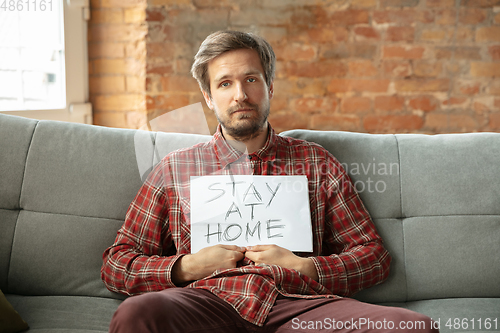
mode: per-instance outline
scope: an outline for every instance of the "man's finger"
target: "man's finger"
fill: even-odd
[[[245,252],[247,248],[234,245],[227,245],[219,244],[218,246],[227,250],[229,250],[241,252]]]
[[[267,250],[271,248],[273,246],[271,245],[256,245],[254,246],[247,246],[246,249],[248,251],[258,252]]]

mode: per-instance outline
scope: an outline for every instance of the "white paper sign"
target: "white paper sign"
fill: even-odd
[[[245,175],[218,175],[214,176],[191,177],[190,187],[191,205],[191,253],[195,253],[203,248],[219,244],[246,246],[265,244],[274,244],[298,252],[312,252],[313,248],[308,192],[308,185],[306,176],[267,176]]]

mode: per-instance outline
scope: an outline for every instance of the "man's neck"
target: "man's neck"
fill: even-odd
[[[222,128],[222,133],[224,137],[231,146],[236,149],[242,152],[246,152],[247,154],[251,154],[259,150],[265,145],[267,138],[269,130],[269,126],[267,122],[262,129],[253,136],[250,137],[243,140],[236,139],[225,132],[224,128]]]

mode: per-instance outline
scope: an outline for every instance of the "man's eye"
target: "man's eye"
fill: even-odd
[[[250,82],[254,82],[257,80],[254,78],[250,78],[246,81]]]
[[[223,82],[225,83],[221,83],[220,86],[223,87],[228,87],[229,86],[229,82]]]

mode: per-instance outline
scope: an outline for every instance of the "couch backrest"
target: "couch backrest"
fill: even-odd
[[[6,293],[38,295],[80,295],[117,297],[106,289],[99,277],[103,251],[113,243],[117,231],[122,224],[128,207],[158,155],[203,141],[209,140],[210,136],[182,135],[109,128],[51,121],[36,121],[18,117],[0,115],[0,230],[0,288]],[[152,148],[157,139],[163,143],[161,148]]]
[[[101,256],[106,247],[111,245],[124,219],[126,211],[147,173],[160,158],[173,150],[209,140],[209,136],[148,132],[48,121],[37,121],[0,114],[0,289],[7,293],[38,295],[80,295],[118,297],[106,290],[100,279]],[[357,294],[358,299],[376,302],[389,302],[446,297],[499,297],[500,253],[500,158],[500,134],[490,133],[428,136],[422,135],[375,135],[355,133],[294,130],[282,134],[317,142],[333,153],[345,166],[394,258],[388,282]]]
[[[347,169],[388,248],[393,258],[390,277],[385,283],[361,292],[355,297],[367,301],[390,302],[440,298],[467,297],[500,297],[500,289],[500,195],[500,133],[485,133],[430,135],[380,135],[340,132],[293,130],[281,134],[319,143],[331,152]]]

